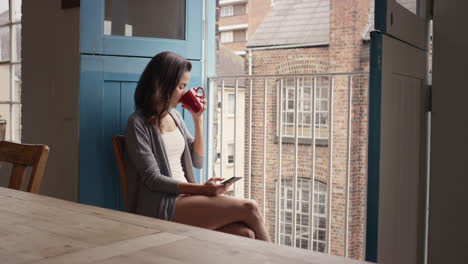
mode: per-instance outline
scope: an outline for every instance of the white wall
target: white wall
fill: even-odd
[[[78,190],[78,130],[79,68],[80,64],[79,49],[79,8],[61,10],[61,0],[49,0],[45,1],[29,0],[23,0],[22,9],[23,18],[22,27],[23,44],[22,89],[22,142],[47,144],[50,148],[50,154],[42,184],[40,193],[69,200],[77,200]]]
[[[467,24],[468,1],[448,0],[434,0],[433,98],[431,176],[429,230],[429,263],[468,263],[468,130],[468,33]]]

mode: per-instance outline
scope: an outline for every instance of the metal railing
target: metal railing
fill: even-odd
[[[304,243],[296,244],[296,241],[308,237],[307,249],[324,251],[330,254],[348,256],[350,241],[350,199],[351,173],[356,170],[357,162],[353,162],[352,147],[358,148],[354,151],[359,153],[359,146],[367,144],[367,116],[361,114],[353,120],[353,111],[367,111],[367,99],[368,73],[362,72],[282,75],[264,75],[218,76],[209,78],[208,97],[209,124],[208,139],[208,167],[205,174],[206,179],[214,176],[227,177],[231,175],[244,176],[244,182],[239,182],[234,186],[232,195],[259,200],[265,221],[274,227],[275,242],[285,244],[287,226],[291,226],[291,246],[304,247]],[[319,248],[315,240],[319,240],[318,226],[324,222],[316,216],[315,182],[326,183],[327,191],[325,207],[326,217],[326,249]],[[292,181],[292,218],[289,225],[285,217],[286,213],[284,208],[289,208],[288,194],[282,192],[286,180]],[[229,152],[226,142],[234,142],[234,164],[226,164],[226,147]],[[298,179],[310,181],[309,189],[301,189],[300,193],[308,199],[298,196]],[[298,235],[298,222],[301,228],[308,225],[308,235]],[[303,223],[302,215],[298,218],[298,209],[301,214],[309,211],[307,223]],[[365,196],[365,186],[357,186],[363,191],[352,194]],[[226,93],[234,95],[234,102],[226,100]],[[354,100],[353,90],[364,99]],[[357,147],[352,145],[352,140],[359,136]],[[365,173],[354,173],[355,177],[365,178]],[[364,134],[353,133],[353,126]],[[234,116],[225,113],[233,108]],[[293,115],[293,130],[289,122]],[[323,173],[318,175],[318,165]],[[308,174],[303,168],[310,168]],[[274,199],[274,206],[268,204]],[[342,219],[342,227],[337,219]]]

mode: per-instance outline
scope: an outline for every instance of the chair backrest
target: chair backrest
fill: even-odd
[[[125,210],[127,211],[129,210],[128,199],[128,187],[126,169],[124,160],[125,142],[125,137],[122,135],[117,135],[112,137],[112,141],[116,159],[119,170],[120,176],[125,205]]]
[[[49,148],[47,145],[41,145],[23,144],[4,141],[0,141],[0,161],[8,162],[13,164],[8,188],[20,190],[22,185],[27,166],[32,166],[32,171],[28,186],[26,190],[33,193],[38,193],[48,158]]]

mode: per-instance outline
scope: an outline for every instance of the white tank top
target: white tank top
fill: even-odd
[[[182,166],[182,161],[181,157],[185,147],[185,141],[183,136],[177,127],[174,131],[166,132],[162,133],[161,135],[163,139],[169,164],[173,178],[181,182],[187,182],[184,173]]]

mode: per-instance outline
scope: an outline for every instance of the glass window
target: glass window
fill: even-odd
[[[233,31],[225,31],[221,32],[221,40],[220,38],[221,43],[226,43],[233,42]]]
[[[420,1],[416,0],[396,0],[397,4],[398,3],[413,13],[417,15],[418,15],[418,9],[417,11],[418,3]]]
[[[235,94],[228,94],[228,114],[231,115],[235,115],[235,109],[236,111],[235,106]]]
[[[0,91],[0,129],[5,129],[4,134],[3,131],[0,132],[1,136],[5,136],[5,140],[20,142],[21,140],[21,51],[21,10],[22,0],[12,0],[10,1],[0,1]]]
[[[112,35],[132,37],[144,37],[153,38],[174,39],[185,40],[185,22],[186,0],[173,0],[171,1],[157,0],[122,1],[117,0],[105,0],[105,10],[104,35]]]
[[[246,41],[246,30],[237,30],[233,32],[233,41],[236,42]]]
[[[235,152],[235,148],[234,143],[228,143],[228,149],[227,147],[228,157],[228,164],[233,164],[235,160],[234,156]]]
[[[234,10],[233,6],[225,6],[221,7],[221,17],[224,17],[233,16],[233,10]]]
[[[311,138],[312,134],[313,111],[312,106],[315,94],[315,138],[327,138],[328,136],[326,129],[328,128],[328,105],[329,79],[328,77],[317,77],[315,81],[316,81],[315,93],[314,92],[314,77],[304,77],[302,78],[290,78],[282,80],[283,84],[282,99],[283,102],[281,111],[282,117],[282,135],[285,137],[295,137],[295,117],[296,97],[295,92],[298,91],[297,128],[298,137]]]
[[[313,251],[325,252],[326,246],[326,221],[327,217],[326,212],[326,200],[317,199],[317,197],[326,197],[327,185],[316,180],[314,186],[314,213],[310,209],[310,198],[312,185],[310,179],[298,179],[297,186],[296,215],[296,248],[309,249],[309,246],[313,246]],[[293,239],[292,218],[293,211],[292,206],[294,188],[292,180],[283,180],[281,188],[281,196],[280,223],[279,230],[280,244],[292,246]],[[310,237],[310,233],[311,217],[313,217],[314,224],[313,233],[313,238]]]

